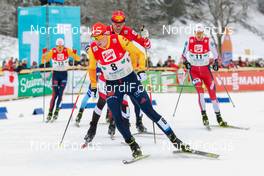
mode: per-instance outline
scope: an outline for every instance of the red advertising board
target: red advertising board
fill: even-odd
[[[264,70],[249,70],[245,71],[240,71],[220,72],[215,72],[213,73],[215,80],[217,91],[225,91],[223,84],[225,85],[228,91],[253,91],[264,90]]]

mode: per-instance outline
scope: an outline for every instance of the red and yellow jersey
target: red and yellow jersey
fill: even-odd
[[[121,35],[127,38],[128,40],[137,42],[140,45],[145,48],[145,45],[146,39],[141,36],[135,31],[131,28],[127,26],[124,26],[120,32],[119,35]],[[114,30],[113,29],[112,25],[108,26],[107,27],[107,31],[111,36],[111,34],[115,34]]]
[[[58,52],[57,48],[52,48],[50,51],[44,54],[43,53],[42,59],[42,63],[47,62],[49,62],[52,58],[52,66],[55,71],[65,71],[69,65],[69,57],[72,57],[74,60],[79,61],[80,59],[78,55],[74,53],[72,49],[67,48],[63,48],[62,52]]]
[[[185,42],[185,44],[182,56],[183,58],[188,60],[193,66],[204,66],[209,65],[210,61],[210,58],[218,59],[218,55],[217,50],[213,42],[210,42],[210,41],[208,37],[205,37],[201,40],[197,40],[196,37],[192,36],[191,36],[187,42]]]
[[[96,86],[96,65],[98,64],[101,69],[106,80],[117,80],[122,78],[128,75],[136,68],[140,70],[145,70],[145,54],[138,49],[134,44],[124,37],[120,35],[114,34],[106,37],[108,41],[106,48],[102,48],[96,45],[96,41],[92,43],[88,51],[89,59],[90,58],[88,71],[90,76],[91,81],[91,85],[94,89]],[[130,57],[131,53],[132,54],[137,57]]]

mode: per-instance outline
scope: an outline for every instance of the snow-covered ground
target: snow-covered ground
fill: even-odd
[[[104,114],[101,119],[93,145],[84,150],[80,149],[85,134],[88,128],[92,113],[91,109],[85,111],[82,123],[80,128],[75,127],[73,121],[70,125],[66,135],[63,148],[58,145],[70,114],[70,110],[61,110],[58,120],[52,124],[43,123],[41,115],[37,116],[32,116],[31,114],[34,108],[42,107],[43,98],[34,98],[5,102],[0,102],[0,107],[5,105],[8,109],[8,120],[0,120],[0,171],[1,175],[17,176],[31,175],[46,176],[53,176],[64,175],[68,176],[107,175],[199,175],[207,176],[216,175],[262,175],[263,171],[264,153],[264,129],[263,106],[264,92],[259,92],[249,93],[230,93],[236,105],[235,109],[229,104],[221,104],[223,118],[231,124],[240,126],[251,127],[248,131],[242,130],[213,128],[211,132],[204,129],[201,124],[201,119],[197,102],[197,96],[194,94],[183,94],[179,106],[176,117],[172,117],[173,111],[178,94],[154,94],[153,97],[157,102],[156,110],[162,114],[168,121],[178,136],[186,142],[190,143],[198,149],[217,153],[221,155],[220,159],[215,160],[183,154],[172,154],[173,148],[169,145],[166,137],[161,135],[157,136],[157,145],[153,141],[153,136],[135,136],[145,154],[152,154],[149,158],[130,165],[125,165],[120,162],[124,159],[129,159],[131,154],[129,147],[120,143],[123,141],[118,131],[115,140],[111,140],[107,134],[107,125],[103,124],[104,120]],[[216,124],[216,120],[210,104],[207,107],[211,124]],[[131,130],[135,132],[135,120],[134,113],[131,111]],[[152,122],[145,117],[144,122],[150,132],[152,129]],[[66,96],[63,102],[71,102],[71,96]],[[46,97],[46,109],[47,109],[50,97]],[[222,97],[227,96],[224,94],[218,94]],[[76,110],[74,117],[78,114]]]

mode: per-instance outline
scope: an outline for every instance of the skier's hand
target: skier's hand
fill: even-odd
[[[188,63],[187,59],[183,64],[185,65],[186,69],[190,70],[191,69],[191,65],[189,61]]]
[[[214,71],[218,71],[219,69],[218,61],[216,59],[213,65],[213,69]]]
[[[144,46],[146,49],[150,49],[151,45],[150,40],[147,38],[146,38],[144,44]]]
[[[95,98],[96,97],[97,89],[97,88],[90,87],[92,86],[90,84],[88,94],[91,96],[89,97],[94,97]]]
[[[143,81],[147,80],[147,73],[146,75],[145,71],[139,71],[137,74],[137,76],[139,81]]]

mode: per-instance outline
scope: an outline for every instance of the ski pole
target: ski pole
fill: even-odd
[[[235,108],[235,105],[226,87],[222,80],[220,78],[221,82],[221,83],[225,90],[232,104],[233,108]],[[221,74],[217,73],[217,76],[220,77],[220,75]]]
[[[74,110],[78,101],[79,97],[81,93],[81,91],[86,79],[87,74],[86,72],[81,86],[79,91],[75,102],[73,107],[69,118],[65,129],[61,140],[60,143],[60,147],[62,145],[64,138],[70,122],[73,115]]]
[[[175,117],[175,116],[179,102],[183,89],[185,86],[183,85],[182,84],[181,87],[179,95],[174,109],[173,117]],[[188,72],[187,70],[186,75],[183,81],[183,83],[184,85],[185,81],[189,74],[189,70]]]
[[[141,31],[141,36],[145,38],[148,38],[149,37],[149,33],[147,29],[146,30],[144,25],[143,24]],[[150,76],[148,76],[148,78],[150,85],[149,95],[151,103],[152,106],[152,86]],[[148,52],[146,48],[145,49],[145,55],[146,59],[145,59],[147,63],[147,70],[149,70],[149,65]],[[152,122],[153,126],[153,132],[154,142],[156,145],[156,135],[155,124],[156,123]]]

